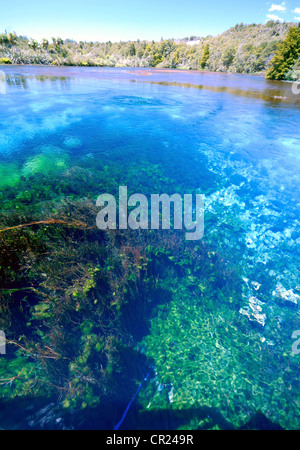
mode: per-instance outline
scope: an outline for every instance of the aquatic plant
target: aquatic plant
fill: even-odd
[[[47,175],[51,172],[57,172],[65,170],[67,167],[68,155],[64,154],[58,155],[54,153],[54,155],[48,151],[44,153],[41,153],[28,159],[24,165],[21,172],[23,176],[28,177],[37,174],[42,174]]]
[[[14,163],[10,163],[6,164],[2,163],[1,165],[0,163],[0,188],[3,188],[2,189],[7,186],[12,187],[16,186],[19,183],[21,174],[20,173],[19,167],[15,164]]]

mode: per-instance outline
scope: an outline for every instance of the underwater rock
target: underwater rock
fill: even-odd
[[[260,305],[263,304],[255,297],[250,297],[249,302],[249,306],[248,306],[244,309],[241,308],[239,312],[241,314],[247,316],[250,321],[258,324],[264,327],[266,322],[267,316],[264,314],[262,314],[262,309]]]
[[[35,414],[28,418],[28,424],[30,428],[36,429],[68,430],[61,415],[62,411],[61,406],[54,403],[51,403],[46,406],[35,412]]]
[[[286,305],[298,308],[298,300],[300,300],[300,296],[296,294],[291,290],[287,290],[279,283],[278,283],[274,292],[273,290],[273,295],[278,301],[281,305]]]

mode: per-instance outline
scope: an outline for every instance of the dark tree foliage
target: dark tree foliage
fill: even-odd
[[[204,69],[206,65],[210,55],[209,47],[208,43],[204,48],[203,54],[201,59],[200,64],[201,68]]]
[[[299,57],[300,53],[300,28],[292,27],[290,29],[287,37],[282,44],[280,44],[278,49],[274,57],[271,62],[271,65],[266,74],[267,79],[282,80],[286,79],[287,74],[297,61]]]

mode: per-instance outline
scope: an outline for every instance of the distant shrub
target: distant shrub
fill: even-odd
[[[12,64],[12,62],[9,58],[3,57],[4,58],[0,58],[0,64]]]

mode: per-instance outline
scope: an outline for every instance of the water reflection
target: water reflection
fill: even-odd
[[[13,86],[20,87],[23,89],[28,89],[27,77],[26,76],[18,75],[20,76],[10,75],[6,75],[6,79],[5,80],[7,85],[9,86]]]
[[[254,90],[252,89],[246,90],[229,86],[198,85],[189,83],[185,83],[174,81],[170,82],[166,81],[131,80],[131,82],[147,83],[152,84],[163,86],[171,86],[175,87],[197,89],[202,90],[206,90],[217,93],[228,93],[232,95],[235,95],[248,98],[261,99],[276,104],[287,103],[291,103],[296,105],[300,105],[300,98],[296,96],[286,86],[282,86],[283,83],[278,83],[278,85],[275,85],[271,82],[266,81],[266,84],[270,83],[271,86],[269,88],[262,90]]]
[[[266,80],[263,76],[244,74],[235,74],[161,69],[149,68],[113,68],[93,67],[89,68],[75,67],[24,66],[11,66],[3,68],[6,78],[7,85],[14,86],[24,89],[29,89],[29,84],[35,82],[44,84],[49,83],[49,87],[66,91],[71,88],[71,82],[87,79],[89,89],[93,80],[146,83],[155,85],[205,90],[217,93],[228,93],[236,96],[253,99],[261,99],[275,106],[282,104],[300,105],[300,96],[292,93],[292,83],[287,82]]]
[[[36,81],[40,83],[45,83],[50,82],[53,87],[59,87],[65,90],[70,88],[70,78],[65,76],[43,75],[33,75],[27,76],[19,74],[10,74],[6,73],[3,77],[3,81],[5,82],[7,86],[21,88],[22,90],[26,90],[30,89],[30,81]]]

